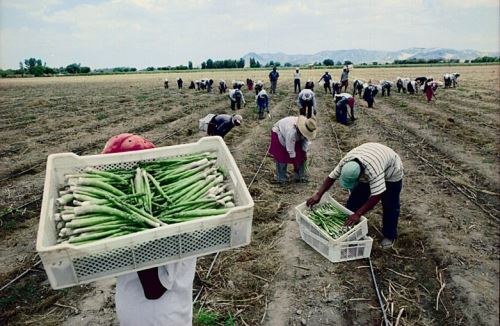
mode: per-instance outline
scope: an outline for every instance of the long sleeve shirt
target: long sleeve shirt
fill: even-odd
[[[343,71],[341,75],[341,81],[345,81],[349,79],[348,78],[349,71],[347,70],[348,71]]]
[[[313,109],[316,113],[317,102],[316,101],[315,93],[310,89],[304,89],[298,94],[297,101],[297,105],[300,107],[302,105],[302,101],[307,101],[306,96],[306,94],[311,94],[312,97]]]
[[[302,141],[302,151],[307,152],[310,146],[310,142],[298,133],[297,123],[298,117],[286,117],[276,122],[272,129],[278,136],[281,145],[284,146],[292,159],[296,157],[295,147],[296,141]]]
[[[234,123],[231,115],[224,114],[220,114],[215,116],[211,122],[215,124],[215,127],[214,134],[222,137],[222,138],[234,127]]]
[[[232,101],[236,101],[236,94],[239,93],[241,97],[240,97],[242,102],[246,104],[245,99],[243,94],[240,90],[236,89],[232,89],[230,90],[229,91],[229,97]]]
[[[279,77],[279,73],[276,71],[272,71],[269,73],[269,77],[270,81],[277,81]]]
[[[300,79],[301,75],[301,73],[299,72],[295,72],[293,75],[295,80]]]
[[[329,177],[337,180],[340,176],[342,167],[348,162],[357,159],[361,164],[364,169],[360,181],[369,183],[370,191],[371,196],[382,194],[386,189],[385,182],[396,182],[402,180],[403,176],[403,166],[399,155],[390,148],[382,144],[376,143],[365,143],[353,149],[345,155],[330,174]]]

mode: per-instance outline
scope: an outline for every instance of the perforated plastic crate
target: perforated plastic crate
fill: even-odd
[[[41,213],[36,246],[52,287],[58,289],[90,282],[95,280],[153,267],[186,258],[201,256],[250,244],[254,203],[247,189],[246,185],[234,160],[221,137],[205,137],[195,143],[131,152],[101,155],[79,156],[73,153],[52,154],[48,158]],[[63,185],[65,174],[78,172],[89,166],[102,170],[117,168],[133,168],[139,162],[178,156],[211,151],[217,155],[217,165],[223,167],[228,173],[229,184],[235,193],[235,207],[223,215],[197,219],[190,221],[161,227],[116,238],[102,240],[92,243],[75,246],[71,244],[56,244],[56,230],[53,218],[58,189]]]
[[[342,262],[370,257],[373,241],[371,237],[367,236],[359,240],[342,242],[333,242],[324,240],[305,229],[301,228],[300,230],[301,238],[309,245],[319,253],[330,261],[333,262]]]
[[[301,230],[305,230],[310,233],[323,240],[329,242],[338,242],[353,241],[361,239],[368,234],[368,230],[367,219],[363,216],[361,216],[360,221],[352,228],[344,234],[335,239],[319,227],[309,218],[305,214],[307,207],[305,201],[303,203],[295,207],[296,216],[296,220]],[[353,212],[349,210],[335,200],[326,192],[319,203],[331,203],[340,210],[348,214],[353,214]]]

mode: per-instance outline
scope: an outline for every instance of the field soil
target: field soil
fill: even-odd
[[[194,286],[194,325],[382,325],[384,318],[372,279],[371,263],[385,314],[390,325],[499,325],[499,227],[500,191],[498,142],[500,121],[500,66],[483,66],[353,69],[349,80],[394,80],[398,77],[434,76],[437,80],[452,69],[461,73],[457,88],[438,88],[435,100],[428,104],[422,91],[415,95],[392,92],[390,97],[377,96],[374,108],[367,108],[366,102],[356,96],[357,121],[349,127],[336,123],[333,99],[319,84],[315,88],[318,104],[318,136],[313,142],[308,161],[309,182],[281,185],[275,184],[275,164],[267,154],[271,126],[280,118],[298,114],[291,70],[281,70],[277,93],[270,98],[271,117],[259,121],[254,111],[254,93],[245,89],[244,94],[248,103],[240,112],[244,119],[242,126],[233,129],[225,138],[255,201],[252,241],[249,246],[199,258]],[[36,252],[35,245],[47,157],[51,153],[72,152],[82,155],[98,154],[110,136],[125,132],[139,134],[162,146],[193,142],[204,136],[198,129],[198,120],[209,113],[230,113],[229,99],[215,88],[211,93],[174,87],[178,75],[186,82],[205,77],[227,80],[262,79],[268,86],[267,71],[235,71],[48,78],[0,79],[0,211],[0,325],[118,325],[114,304],[114,278],[61,290],[52,290]],[[293,208],[313,194],[327,175],[348,151],[364,142],[380,142],[394,149],[402,158],[405,171],[398,239],[393,249],[381,250],[381,204],[365,216],[369,219],[369,236],[373,238],[371,258],[333,264],[301,240]],[[329,193],[343,204],[349,195],[336,184]],[[302,81],[319,79],[323,70],[302,70]],[[171,88],[163,89],[163,80],[168,76]],[[329,71],[337,80],[341,70],[334,69]]]

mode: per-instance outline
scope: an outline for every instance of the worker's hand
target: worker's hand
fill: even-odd
[[[311,207],[318,203],[321,199],[321,197],[319,193],[316,193],[306,201],[306,205],[309,207]]]
[[[351,215],[350,215],[346,221],[345,224],[347,226],[352,226],[358,223],[361,217],[359,214],[355,213]]]

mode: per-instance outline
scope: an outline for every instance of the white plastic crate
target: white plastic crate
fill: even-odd
[[[368,234],[368,228],[367,219],[363,216],[361,216],[360,221],[352,228],[344,234],[335,239],[323,230],[304,214],[307,208],[305,201],[303,203],[295,207],[296,216],[296,220],[298,223],[301,230],[304,230],[314,235],[318,238],[328,242],[338,242],[353,241],[361,239]],[[319,203],[331,203],[340,210],[348,214],[353,214],[353,212],[349,210],[335,200],[326,192]]]
[[[212,119],[215,115],[216,114],[208,114],[208,115],[201,119],[199,119],[199,130],[202,131],[207,132],[208,128],[208,125]]]
[[[185,258],[201,256],[250,244],[254,203],[238,168],[228,148],[220,137],[205,137],[195,143],[131,152],[101,155],[79,156],[73,153],[52,154],[48,158],[41,213],[36,245],[37,251],[42,261],[52,288],[58,289],[86,283],[100,279],[158,266]],[[53,216],[56,209],[55,202],[58,190],[63,184],[65,174],[78,172],[89,166],[102,170],[117,168],[132,168],[139,162],[178,156],[211,151],[217,155],[217,166],[223,167],[228,173],[229,184],[235,193],[234,197],[236,206],[223,215],[197,219],[190,221],[160,227],[116,238],[102,240],[92,243],[75,246],[71,244],[56,244],[56,230]]]
[[[333,262],[342,262],[370,257],[373,241],[371,237],[367,236],[359,240],[342,242],[336,242],[326,241],[303,228],[300,228],[301,239],[309,245],[319,253],[330,261]]]

